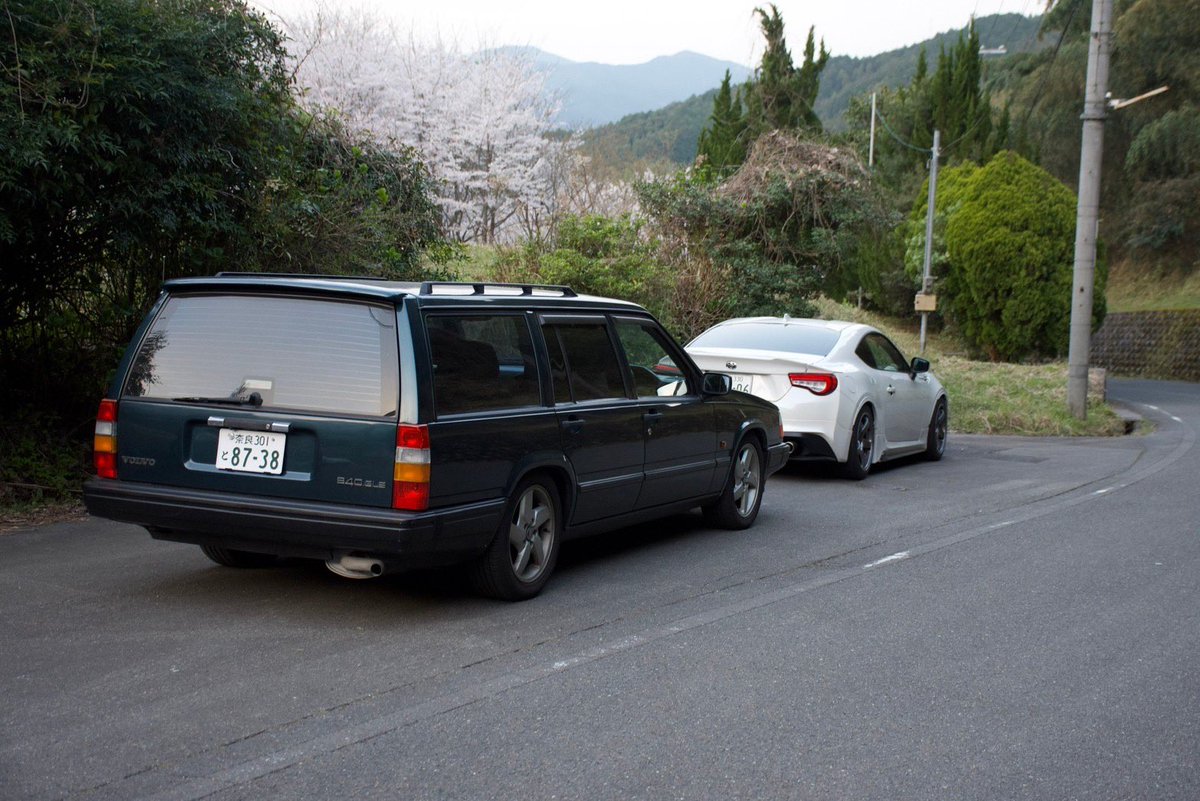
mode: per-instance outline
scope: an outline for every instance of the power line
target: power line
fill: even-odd
[[[1024,0],[1019,12],[1010,12],[1017,16],[1009,30],[1006,39],[1000,43],[1004,44],[1011,40],[1017,29],[1021,24],[1033,0]],[[994,42],[994,36],[996,28],[999,23],[999,18],[1002,14],[1003,2],[992,16],[993,21],[988,35]],[[1046,10],[1041,14],[1043,22],[1050,9],[1052,2],[1047,2]]]
[[[993,37],[1003,8],[1003,3],[1002,1],[992,16],[992,22],[989,31],[989,37]],[[978,3],[976,3],[976,10],[978,6]]]
[[[876,115],[886,131],[897,143],[911,150],[924,154],[932,154],[931,148],[921,148],[906,141],[893,131],[883,115],[877,108]]]
[[[1013,37],[1022,20],[1020,18],[1015,21],[1008,35],[1009,40]],[[1020,17],[1025,17],[1029,4],[1030,0],[1026,0],[1020,13]],[[1042,14],[1043,20],[1049,9],[1048,5]],[[1039,22],[1038,29],[1035,29],[1034,36],[1036,36],[1039,29],[1040,31],[1041,22]]]
[[[1024,130],[1033,110],[1040,102],[1042,94],[1050,75],[1051,70],[1067,34],[1071,27],[1075,14],[1083,0],[1073,0],[1070,12],[1061,32],[1050,59],[1044,69],[1043,75],[1032,102],[1028,107],[1021,123],[1020,130]],[[1049,13],[1049,6],[1043,16],[1043,25],[1044,23],[1045,15]]]

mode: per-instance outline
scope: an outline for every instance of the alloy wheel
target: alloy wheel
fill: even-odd
[[[733,496],[738,514],[744,517],[752,513],[755,508],[761,485],[761,466],[758,449],[748,442],[740,451],[735,469],[735,481],[733,489]]]
[[[525,490],[515,508],[509,528],[509,542],[511,563],[514,575],[522,582],[531,582],[537,579],[546,567],[548,556],[552,551],[556,534],[556,525],[554,505],[545,489],[537,485],[531,485]]]

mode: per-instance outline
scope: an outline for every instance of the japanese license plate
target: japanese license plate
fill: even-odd
[[[743,375],[731,374],[732,384],[732,389],[738,391],[749,393],[752,391],[753,381],[753,376],[749,375]]]
[[[216,465],[218,469],[242,472],[261,473],[278,475],[282,473],[283,469],[286,434],[280,433],[221,428],[219,432]]]

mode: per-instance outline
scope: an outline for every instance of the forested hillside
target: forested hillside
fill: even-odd
[[[621,167],[670,169],[674,165],[689,164],[695,156],[699,134],[710,114],[716,86],[712,90],[669,105],[659,110],[631,115],[615,123],[594,128],[584,135],[584,150],[597,161]],[[940,49],[952,47],[959,36],[966,32],[966,27],[942,33],[924,42],[865,58],[831,55],[821,75],[820,91],[814,108],[827,130],[840,131],[846,128],[844,115],[853,97],[867,93],[877,86],[901,87],[913,78],[919,50],[924,47],[931,60],[935,60]],[[1046,47],[1051,42],[1038,39],[1039,18],[1013,14],[999,14],[981,18],[976,23],[983,47],[994,50],[1004,45],[1008,55],[987,56],[989,63],[1000,64],[1018,54]]]
[[[583,133],[582,150],[601,164],[612,169],[605,171],[618,175],[639,175],[647,169],[658,171],[674,169],[680,165],[689,163],[695,158],[699,134],[708,119],[716,91],[715,89],[669,105],[661,109],[630,115],[615,123],[598,127]]]
[[[924,42],[864,58],[852,58],[833,54],[821,76],[821,88],[815,108],[827,130],[836,131],[845,130],[846,124],[843,116],[852,97],[867,93],[879,86],[897,87],[907,84],[913,77],[919,51],[924,47],[931,62],[935,61],[940,50],[953,47],[959,35],[965,33],[966,27],[941,33]],[[982,47],[990,51],[1005,47],[1007,54],[985,55],[985,63],[1001,63],[1009,56],[1046,47],[1052,43],[1038,38],[1040,19],[1016,14],[1000,14],[983,17],[975,22]]]

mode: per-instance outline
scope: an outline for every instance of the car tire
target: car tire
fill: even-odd
[[[925,458],[930,461],[938,461],[944,456],[948,434],[948,405],[944,397],[939,399],[935,406],[928,429],[926,449],[924,453]]]
[[[753,437],[741,441],[737,447],[725,487],[717,500],[703,507],[705,518],[712,524],[729,530],[741,530],[753,525],[759,511],[766,479],[762,449]]]
[[[867,476],[871,468],[875,445],[875,415],[872,407],[868,405],[862,408],[856,418],[851,430],[851,439],[846,462],[841,467],[842,475],[853,480],[862,480]]]
[[[538,595],[547,582],[556,565],[562,531],[561,506],[556,485],[548,478],[540,475],[524,479],[514,490],[495,536],[483,555],[473,567],[472,580],[477,591],[482,595],[500,600],[515,601],[525,600]]]
[[[211,560],[221,566],[237,568],[262,568],[275,565],[279,560],[275,555],[232,549],[210,545],[200,545],[202,552]]]

